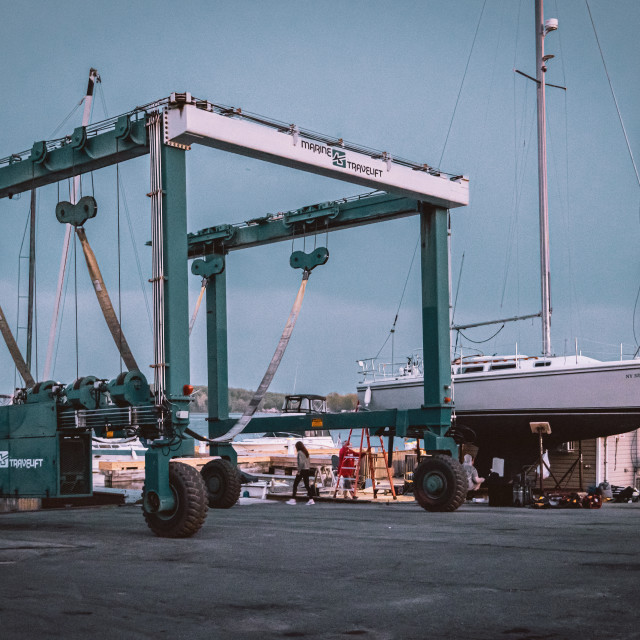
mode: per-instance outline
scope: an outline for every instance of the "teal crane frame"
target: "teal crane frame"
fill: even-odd
[[[228,414],[228,369],[225,255],[230,251],[291,239],[311,220],[328,232],[413,215],[420,216],[423,351],[424,357],[424,403],[416,409],[252,419],[245,432],[253,433],[276,430],[300,433],[317,429],[371,428],[375,433],[422,439],[427,452],[457,455],[457,445],[447,433],[451,425],[448,248],[447,209],[441,198],[420,200],[406,197],[406,191],[394,190],[400,195],[384,194],[302,208],[279,217],[267,217],[241,228],[222,225],[187,235],[186,174],[185,154],[189,147],[166,138],[161,147],[166,291],[165,295],[166,393],[172,421],[181,437],[177,447],[161,441],[154,443],[147,453],[146,488],[157,495],[154,511],[171,511],[175,502],[168,480],[168,464],[171,457],[193,455],[194,440],[187,436],[189,397],[184,395],[183,387],[189,380],[188,259],[204,256],[204,270],[199,274],[208,279],[206,302],[209,403],[209,435],[212,439],[226,433],[233,423]],[[183,106],[164,100],[96,125],[76,128],[71,136],[52,141],[37,141],[29,151],[0,159],[0,199],[150,153],[146,129],[149,112],[165,104],[165,110]],[[235,452],[230,444],[211,444],[211,453],[237,463]],[[365,184],[370,183],[345,175],[344,181]],[[426,165],[412,167],[417,171],[430,171]],[[284,164],[270,157],[254,155],[268,161]],[[291,127],[295,146],[299,132]],[[381,158],[389,166],[390,156]]]

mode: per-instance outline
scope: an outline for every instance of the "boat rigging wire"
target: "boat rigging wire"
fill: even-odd
[[[142,271],[141,263],[134,235],[124,182],[123,178],[120,174],[118,162],[117,171],[119,184],[118,199],[118,203],[121,199],[127,221],[131,243],[133,250],[137,268],[141,290],[144,298],[148,321],[150,331],[153,332],[153,325],[148,293],[144,277]],[[98,92],[102,105],[104,118],[108,118],[108,111],[102,83],[98,83]],[[93,172],[91,172],[92,178],[93,181]]]
[[[515,181],[513,197],[513,207],[507,236],[508,240],[505,258],[504,277],[501,297],[500,308],[504,305],[506,290],[513,247],[515,246],[516,262],[517,303],[515,308],[520,309],[520,280],[518,276],[519,254],[519,235],[517,231],[519,215],[522,203],[527,163],[532,146],[531,142],[533,137],[535,126],[535,118],[531,117],[535,108],[535,103],[530,106],[530,117],[526,116],[527,107],[528,89],[523,104],[521,119],[521,131],[517,138],[522,137],[522,152],[518,153],[519,148],[516,140],[514,149],[515,157],[514,167],[515,173]],[[524,129],[526,122],[530,122],[528,136]]]
[[[493,335],[486,339],[481,341],[473,340],[468,337],[459,329],[457,330],[459,334],[463,336],[466,340],[475,344],[480,344],[488,342],[494,338],[504,329],[505,325],[506,324],[502,324],[501,326]]]
[[[469,54],[458,93],[447,133],[438,165],[441,166],[450,134],[462,91],[469,66],[474,48],[479,29],[486,5],[486,0],[484,0],[476,28]]]
[[[30,211],[26,220],[22,238],[18,254],[18,283],[17,298],[16,321],[16,335],[19,340],[20,324],[20,301],[21,297],[20,292],[20,285],[22,273],[21,265],[23,257],[22,253],[23,251],[28,227],[29,229]],[[17,388],[18,367],[14,365],[14,389]]]
[[[456,289],[456,293],[452,312],[451,321],[452,326],[454,323],[455,313],[456,311],[459,292],[461,281],[461,279],[466,252],[463,251],[458,277]]]
[[[640,187],[640,175],[638,171],[632,151],[627,133],[616,96],[606,63],[593,18],[588,0],[585,1],[589,16],[592,25],[596,41],[598,47],[605,72],[609,85],[623,133],[628,151],[633,167],[639,187]]]
[[[20,295],[21,265],[23,257],[22,253],[27,235],[27,230],[30,229],[31,206],[26,220],[21,243],[18,254],[18,296],[16,314],[16,339],[11,331],[10,326],[0,306],[0,333],[3,337],[9,352],[12,357],[14,364],[14,388],[18,387],[17,380],[17,376],[20,375],[27,386],[33,386],[35,383],[30,370],[30,365],[23,357],[17,342],[17,337],[19,340],[20,324],[20,300],[23,296]]]
[[[453,325],[457,306],[458,297],[462,274],[465,256],[465,252],[463,250],[456,289],[456,293],[451,318],[451,325]],[[456,334],[456,340],[454,348],[453,353],[457,352],[458,343],[458,339],[460,335],[459,330]]]
[[[618,102],[604,56],[588,0],[585,0],[585,2],[602,62],[615,106],[624,137],[627,148],[635,174],[638,185],[640,188],[640,176],[633,154]],[[638,301],[638,296],[640,296],[640,289],[639,287],[634,308],[632,322],[633,334],[638,346],[638,341],[635,330],[635,323]],[[638,351],[640,351],[640,345],[639,347],[634,357],[638,355]],[[639,207],[639,223],[640,221],[640,205]]]
[[[83,104],[84,100],[84,96],[76,105],[66,117],[62,121],[55,129],[49,137],[53,138],[56,134],[67,122],[75,113],[79,107]]]
[[[143,275],[140,257],[135,240],[132,222],[124,185],[124,182],[121,176],[120,181],[120,192],[129,231],[129,235],[135,258],[138,274],[141,289],[145,303],[149,327],[152,332],[153,325],[148,293],[148,288]]]
[[[405,294],[407,286],[414,262],[418,247],[420,242],[420,238],[418,238],[414,249],[410,265],[407,274],[398,306],[392,326],[384,342],[374,359],[377,359],[387,343],[389,339],[395,332],[400,310]]]

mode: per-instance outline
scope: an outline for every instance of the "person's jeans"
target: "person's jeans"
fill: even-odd
[[[314,498],[310,487],[309,480],[311,473],[311,469],[303,469],[298,472],[295,478],[293,486],[293,496],[295,499],[296,495],[298,486],[301,480],[303,480],[309,498]]]

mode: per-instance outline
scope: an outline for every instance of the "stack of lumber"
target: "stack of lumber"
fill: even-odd
[[[125,487],[133,483],[144,481],[145,473],[145,462],[143,458],[142,460],[118,461],[99,461],[99,472],[105,476],[105,487]],[[190,465],[200,470],[206,463],[216,458],[208,457],[191,457],[187,458],[176,458],[172,460]]]

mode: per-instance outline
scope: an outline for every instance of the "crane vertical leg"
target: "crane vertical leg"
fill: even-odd
[[[207,512],[206,487],[198,471],[182,463],[170,463],[170,457],[191,456],[195,453],[193,439],[184,435],[184,430],[189,424],[189,396],[185,397],[183,386],[189,383],[190,372],[189,357],[186,191],[185,154],[183,150],[160,144],[160,155],[162,186],[162,222],[161,253],[162,267],[160,276],[164,284],[164,304],[159,318],[154,319],[161,327],[161,337],[164,342],[164,362],[156,362],[155,366],[164,368],[164,397],[157,398],[165,411],[162,437],[152,442],[145,456],[145,485],[143,503],[143,513],[148,525],[157,535],[165,537],[187,537],[197,532],[204,522]]]
[[[209,276],[206,294],[207,351],[208,369],[208,407],[209,437],[213,438],[222,435],[226,432],[226,428],[220,426],[218,422],[229,419],[228,406],[228,366],[227,343],[226,288],[226,273],[222,271]],[[229,444],[210,444],[210,455],[219,456],[230,461],[234,466],[237,462],[237,455],[233,447]],[[209,256],[207,262],[213,257]]]
[[[420,224],[421,231],[422,301],[424,388],[424,408],[429,410],[430,420],[429,430],[425,435],[426,440],[443,437],[450,427],[451,415],[451,405],[443,400],[450,395],[451,378],[450,357],[449,300],[448,268],[447,211],[421,202]],[[425,442],[426,449],[433,449],[429,442]]]
[[[446,210],[420,203],[423,324],[424,409],[426,412],[426,427],[423,434],[425,449],[428,455],[414,470],[414,493],[417,501],[425,509],[431,511],[454,511],[465,501],[467,490],[466,472],[458,461],[458,449],[453,439],[445,434],[450,429],[451,413],[451,387],[449,309],[447,218]]]
[[[164,329],[166,364],[166,394],[172,405],[172,419],[176,419],[176,412],[189,409],[189,399],[184,397],[183,386],[190,381],[189,338],[188,330],[189,320],[187,241],[186,175],[185,150],[161,144],[162,161],[164,260],[165,291],[164,298]]]

